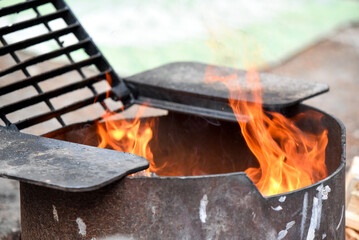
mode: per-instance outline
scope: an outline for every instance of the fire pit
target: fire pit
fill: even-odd
[[[31,86],[37,91],[37,95],[10,103],[0,107],[0,117],[7,127],[0,129],[1,142],[0,167],[1,176],[20,180],[22,239],[228,239],[344,239],[344,193],[345,137],[343,125],[336,118],[299,102],[329,90],[325,84],[302,82],[267,74],[258,74],[261,81],[260,98],[256,95],[257,85],[246,81],[250,72],[192,62],[173,63],[124,79],[119,78],[63,1],[27,1],[0,10],[0,16],[31,9],[37,14],[36,18],[0,28],[1,36],[43,23],[49,32],[10,44],[2,37],[0,55],[9,55],[17,63],[0,72],[0,76],[6,76],[17,71],[22,71],[26,78],[16,79],[0,88],[0,95],[5,95],[26,87]],[[259,161],[261,157],[252,148],[263,143],[252,138],[253,133],[251,111],[243,111],[255,105],[267,124],[283,115],[294,132],[304,132],[306,140],[312,136],[326,136],[324,143],[306,150],[311,156],[314,148],[321,148],[325,158],[313,157],[315,163],[322,161],[322,165],[304,166],[320,177],[311,177],[312,183],[283,190],[273,182],[269,184],[278,190],[273,192],[262,189],[261,180],[251,181],[258,175],[264,176],[263,163]],[[154,157],[146,156],[150,163],[150,176],[139,177],[138,172],[149,167],[147,160],[133,154],[83,145],[99,146],[98,128],[106,129],[105,123],[100,119],[74,124],[67,124],[65,115],[79,109],[99,103],[106,111],[109,98],[122,104],[124,111],[134,104],[144,104],[170,111],[166,116],[145,118],[140,121],[147,123],[156,121],[153,126],[155,138],[147,143]],[[57,41],[59,49],[22,61],[15,52],[50,39]],[[27,69],[35,64],[48,60],[64,54],[69,60],[68,65],[32,76]],[[44,92],[39,84],[75,70],[81,76],[82,80]],[[92,96],[59,108],[53,106],[52,99],[86,87],[92,92]],[[38,137],[17,132],[55,118],[60,125],[59,129]],[[14,119],[12,113],[39,103],[45,104],[49,111],[36,114],[26,119]],[[238,84],[241,94],[235,95],[222,84],[210,82],[218,79]],[[73,34],[79,42],[64,47],[58,37],[69,33]],[[63,19],[67,26],[54,32],[48,22],[58,18]],[[74,62],[71,52],[82,48],[89,58]],[[50,3],[56,11],[45,15],[39,14],[38,7]],[[92,65],[98,70],[97,76],[87,77],[81,68]],[[109,83],[110,89],[99,94],[93,85],[102,81]],[[299,155],[303,146],[298,143],[293,155]],[[291,166],[291,159],[283,159],[282,165]],[[283,147],[280,138],[275,138],[276,145]],[[294,178],[302,180],[303,176],[294,174]],[[289,185],[283,174],[283,185]],[[120,125],[126,120],[113,120]],[[306,163],[308,157],[296,161]],[[246,134],[246,125],[251,133]],[[101,147],[108,147],[108,141]]]

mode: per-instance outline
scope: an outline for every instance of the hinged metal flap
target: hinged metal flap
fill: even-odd
[[[205,83],[205,75],[214,75],[217,77],[226,77],[235,75],[238,77],[227,82],[238,81],[241,88],[245,94],[238,96],[238,100],[253,102],[255,98],[250,94],[251,90],[246,79],[247,71],[230,68],[210,65],[194,62],[174,62],[130,77],[125,80],[137,93],[137,102],[145,102],[156,107],[172,110],[222,118],[231,118],[229,112],[232,112],[228,105],[229,91],[222,83]],[[269,109],[277,109],[289,107],[309,98],[328,91],[329,87],[324,83],[300,81],[276,75],[264,73],[260,73],[259,76],[262,88],[263,107]]]
[[[95,190],[122,178],[127,175],[148,168],[149,164],[147,160],[139,156],[133,154],[72,143],[43,137],[39,137],[5,129],[6,128],[0,127],[0,176],[38,185],[66,191],[77,192]]]

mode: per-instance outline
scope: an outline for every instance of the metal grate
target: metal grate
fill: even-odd
[[[56,119],[58,128],[64,127],[68,124],[63,115],[94,104],[94,102],[99,103],[103,110],[107,108],[106,101],[109,97],[109,89],[116,89],[116,94],[112,91],[110,95],[114,100],[121,100],[123,105],[130,105],[132,101],[132,95],[122,80],[117,75],[86,32],[63,0],[30,0],[0,9],[0,18],[15,16],[30,12],[34,15],[30,18],[25,16],[22,20],[0,27],[0,61],[14,63],[0,68],[0,118],[6,126],[15,126],[19,131],[44,122]],[[41,65],[59,58],[65,59],[68,64],[60,65],[44,71]],[[15,113],[22,109],[41,105],[41,110],[30,116]],[[77,99],[63,105],[54,103],[60,96]],[[46,44],[46,50],[41,50],[34,54],[26,53],[33,48],[41,47]],[[57,29],[51,25],[56,21],[63,22],[63,26]],[[43,14],[40,10],[44,6],[48,9],[54,10]],[[70,73],[79,76],[69,80],[66,76]],[[31,89],[35,92],[28,96],[21,91],[28,93],[27,88]],[[65,41],[66,37],[73,37],[69,44]],[[99,90],[100,82],[104,82],[107,86],[103,87]],[[5,98],[11,94],[15,95],[10,101]],[[79,60],[74,57],[79,51],[81,56]],[[49,87],[52,80],[57,87]],[[105,76],[110,76],[112,81],[108,82]],[[87,94],[75,94],[81,90]],[[39,33],[35,29],[41,28],[43,32]],[[79,99],[79,95],[87,96]],[[69,96],[72,91],[74,96]],[[63,85],[58,81],[64,81]],[[35,69],[40,67],[40,71]]]

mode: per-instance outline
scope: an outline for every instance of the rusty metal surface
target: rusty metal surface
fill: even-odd
[[[324,122],[329,130],[329,140],[326,153],[329,176],[323,180],[305,188],[279,195],[264,198],[244,172],[224,174],[188,177],[166,177],[138,178],[128,177],[95,191],[80,193],[74,193],[45,188],[25,183],[21,184],[22,240],[41,239],[86,239],[90,240],[129,239],[317,239],[344,239],[345,214],[344,209],[345,188],[344,184],[345,166],[345,132],[343,124],[326,114]]]
[[[215,66],[194,62],[175,62],[129,77],[124,81],[130,86],[137,97],[137,103],[147,102],[153,106],[170,110],[200,115],[209,116],[217,115],[223,119],[232,119],[226,112],[231,112],[228,103],[229,94],[227,89],[222,83],[204,83],[206,76],[214,76],[227,77],[235,74],[238,77],[226,82],[232,84],[238,81],[243,93],[237,99],[253,102],[254,98],[251,94],[252,88],[248,83],[246,79],[247,72],[231,68]],[[329,89],[328,85],[324,83],[298,81],[293,79],[266,73],[261,73],[259,77],[262,85],[263,103],[264,108],[269,109],[276,109],[285,108],[297,104],[306,99],[328,91]],[[211,70],[208,75],[209,65]]]
[[[114,184],[93,192],[79,193],[70,193],[22,183],[21,188],[22,240],[38,239],[98,239],[163,239],[321,239],[325,236],[329,239],[344,239],[344,169],[343,164],[336,175],[332,177],[303,190],[268,198],[263,198],[248,178],[242,173],[229,174],[220,176],[181,178],[160,178],[142,179],[126,178]]]
[[[139,156],[127,153],[77,144],[41,137],[26,134],[8,130],[4,128],[0,127],[0,176],[30,183],[68,191],[87,191],[97,189],[127,175],[147,168],[149,164],[147,160]]]
[[[20,203],[19,184],[17,181],[5,179],[0,179],[0,240],[20,240],[20,220],[19,218],[20,214]]]

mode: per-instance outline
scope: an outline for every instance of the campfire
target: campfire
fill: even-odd
[[[262,107],[261,86],[258,74],[254,71],[249,71],[246,78],[249,86],[254,90],[250,93],[253,97],[255,103],[249,103],[244,100],[238,100],[239,96],[246,94],[240,87],[238,83],[238,78],[236,74],[225,76],[217,75],[211,66],[208,66],[204,76],[204,81],[208,84],[218,81],[224,83],[230,94],[229,103],[235,115],[245,140],[247,144],[259,163],[259,167],[244,170],[261,192],[265,196],[283,193],[306,187],[323,179],[328,176],[325,160],[325,150],[328,142],[327,131],[321,123],[322,114],[314,111],[308,111],[297,115],[289,119],[279,113],[264,111]],[[98,147],[104,148],[108,147],[119,151],[132,153],[146,158],[150,163],[150,167],[142,174],[137,172],[137,176],[141,175],[150,176],[154,173],[158,176],[181,176],[215,174],[221,172],[206,172],[205,167],[198,163],[204,160],[187,150],[188,163],[181,166],[162,159],[157,159],[152,152],[157,150],[150,148],[149,141],[156,141],[156,135],[155,119],[140,121],[144,109],[140,107],[134,120],[126,120],[119,113],[107,112],[102,116],[104,123],[97,123],[100,140]],[[314,133],[302,131],[297,125],[309,119],[313,120],[313,126],[318,126]],[[217,155],[218,161],[210,164],[218,165],[225,164],[221,159],[222,155]],[[239,171],[242,169],[228,170],[228,172]],[[241,159],[232,159],[232,161],[244,161]],[[177,151],[171,154],[178,155]],[[203,144],[198,141],[198,145]]]
[[[1,36],[41,24],[47,32],[34,36],[25,36],[13,44],[1,39],[0,55],[12,58],[14,64],[0,71],[0,77],[6,76],[9,80],[0,87],[0,97],[18,94],[14,101],[5,102],[0,108],[0,140],[0,175],[20,181],[21,209],[21,236],[23,240],[36,239],[231,239],[341,239],[344,235],[345,130],[341,122],[331,115],[300,103],[304,100],[328,91],[328,86],[321,83],[300,81],[263,73],[258,73],[251,68],[246,71],[194,62],[174,62],[125,78],[119,78],[63,0],[29,0],[0,9],[0,17],[29,10],[37,16],[0,28]],[[59,47],[24,60],[17,56],[18,52],[52,39]],[[28,69],[35,65],[49,61],[63,55],[69,63],[34,75]],[[159,116],[143,116],[146,107],[166,110],[167,114]],[[61,18],[66,26],[53,30],[47,22]],[[70,33],[76,40],[74,44],[64,45],[60,38]],[[71,54],[79,49],[86,53],[86,58],[74,61]],[[42,14],[37,9],[44,4],[51,4],[53,12]],[[139,106],[136,116],[131,119],[123,117],[131,108]],[[30,87],[35,91],[34,95],[22,97],[21,90]],[[26,134],[33,128],[40,129],[42,137]],[[69,115],[84,116],[79,122],[73,122]],[[59,83],[58,76],[64,77],[68,81]],[[87,74],[88,67],[96,72],[91,75]],[[37,105],[43,106],[40,112],[34,110]],[[62,105],[53,104],[61,97]],[[53,128],[43,127],[51,121]],[[41,89],[45,85],[51,85],[50,89]],[[77,78],[67,77],[75,72]],[[99,90],[98,84],[106,85]],[[101,111],[102,117],[94,116]],[[88,95],[78,94],[84,90]],[[116,104],[115,110],[108,106]]]

